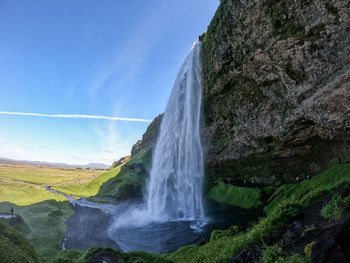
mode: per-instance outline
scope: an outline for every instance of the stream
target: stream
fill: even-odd
[[[139,250],[160,254],[176,251],[179,247],[210,239],[211,232],[216,229],[226,229],[233,225],[245,226],[252,217],[252,214],[238,208],[230,207],[216,203],[209,202],[205,203],[208,221],[198,225],[198,221],[184,220],[178,220],[163,222],[154,222],[138,226],[136,225],[126,225],[119,227],[114,227],[119,218],[127,216],[129,212],[142,207],[145,203],[138,201],[124,202],[117,205],[106,203],[95,203],[83,198],[79,200],[49,188],[47,190],[66,196],[71,203],[76,213],[67,220],[67,227],[63,249],[87,249],[91,247],[103,246],[122,250],[126,252],[130,251]]]
[[[209,241],[212,230],[221,229],[226,229],[233,225],[245,226],[257,214],[241,209],[227,206],[207,200],[204,204],[207,219],[204,223],[197,220],[172,220],[164,222],[154,222],[139,225],[131,224],[117,225],[119,219],[127,219],[131,212],[137,210],[142,210],[145,205],[144,201],[139,201],[124,202],[118,205],[107,203],[98,203],[90,201],[84,198],[79,199],[52,189],[48,186],[42,186],[48,191],[62,195],[69,200],[76,214],[67,219],[67,227],[63,249],[87,249],[91,247],[109,247],[127,252],[128,251],[140,250],[158,254],[167,253],[176,251],[179,247],[200,242],[204,240]],[[7,217],[10,215],[5,214],[1,217]]]

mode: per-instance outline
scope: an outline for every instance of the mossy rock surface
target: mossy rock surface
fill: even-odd
[[[14,263],[37,263],[41,262],[40,258],[33,247],[29,242],[24,236],[24,235],[19,232],[8,225],[0,221],[0,261],[5,263],[9,262]]]
[[[241,187],[236,186],[219,182],[218,185],[213,187],[208,193],[207,197],[212,199],[217,202],[222,203],[233,206],[235,206],[247,209],[257,208],[263,206],[261,190],[257,188]]]
[[[130,199],[135,199],[144,197],[145,189],[146,182],[149,172],[151,165],[152,153],[150,149],[139,152],[120,168],[120,172],[113,177],[102,185],[98,193],[95,197],[89,198],[93,201],[99,201],[108,200],[116,202],[124,201]]]
[[[216,177],[227,177],[258,180],[268,182],[269,176],[273,181],[290,182],[303,174],[314,175],[322,171],[326,163],[337,160],[339,156],[350,152],[348,106],[350,95],[347,91],[347,82],[343,78],[343,74],[349,74],[350,54],[347,25],[349,9],[348,1],[298,0],[250,0],[246,1],[222,0],[202,40],[203,103],[205,123],[203,130],[206,153],[208,159],[207,172]],[[212,164],[218,164],[218,170]]]

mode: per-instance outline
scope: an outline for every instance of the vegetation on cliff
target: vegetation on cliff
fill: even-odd
[[[4,262],[21,263],[25,262],[32,263],[37,263],[41,262],[36,252],[32,246],[26,238],[19,232],[9,226],[5,224],[0,221],[0,262]]]
[[[292,182],[297,177],[316,174],[325,169],[324,165],[350,150],[349,135],[350,121],[348,111],[350,98],[348,90],[350,69],[349,65],[350,49],[348,44],[349,8],[346,1],[327,1],[319,0],[305,1],[277,0],[241,1],[223,0],[220,5],[203,39],[202,61],[203,65],[205,126],[204,131],[208,160],[208,173],[224,178],[228,175],[232,178],[253,179],[268,182],[272,177],[274,181]]]
[[[104,183],[100,188],[98,194],[90,199],[94,201],[100,201],[107,200],[117,202],[124,201],[131,198],[142,198],[145,192],[145,187],[146,181],[151,165],[152,153],[150,149],[146,149],[139,152],[134,156],[125,164],[119,168],[120,170],[116,175]]]
[[[23,233],[36,250],[40,256],[42,258],[47,261],[53,258],[58,252],[62,250],[62,246],[65,236],[66,229],[67,227],[65,222],[67,218],[73,215],[74,212],[68,201],[62,202],[57,202],[53,200],[46,201],[27,206],[17,206],[13,204],[5,202],[0,204],[0,213],[8,213],[12,207],[17,217],[12,219],[0,219],[0,221],[4,222],[10,225],[14,228]],[[4,261],[8,263],[12,261]],[[28,262],[24,260],[23,262]]]

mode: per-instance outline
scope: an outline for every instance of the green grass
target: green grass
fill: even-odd
[[[218,185],[214,186],[208,193],[207,197],[212,199],[219,203],[223,203],[229,205],[241,207],[247,209],[256,208],[264,204],[261,200],[261,190],[256,188],[240,187],[228,184],[222,183],[224,182],[219,181]]]
[[[101,253],[105,253],[109,255],[113,256],[118,259],[118,263],[173,263],[170,261],[165,259],[161,256],[139,251],[133,252],[125,253],[109,248],[104,248],[101,247],[97,248],[91,248],[85,252],[83,251],[70,250],[61,252],[51,263],[81,263],[92,262],[94,255]]]
[[[284,253],[282,249],[279,246],[275,245],[274,246],[270,246],[265,249],[263,253],[263,263],[308,263],[309,259],[306,257],[299,254],[294,254],[289,256]]]
[[[61,169],[53,167],[44,167],[40,168],[33,165],[5,165],[0,167],[0,202],[10,202],[19,205],[29,205],[41,202],[47,200],[65,201],[67,199],[63,196],[46,190],[43,186],[54,185],[53,189],[61,190],[65,193],[81,196],[88,196],[96,194],[98,192],[98,188],[113,175],[114,171],[101,174],[101,171],[92,171],[69,169]]]
[[[61,169],[53,167],[44,167],[40,168],[36,166],[30,165],[5,165],[0,167],[0,178],[11,180],[17,180],[31,183],[35,184],[46,185],[52,185],[60,183],[71,182],[76,182],[80,180],[90,180],[97,176],[101,174],[101,171],[92,171],[72,169]]]
[[[343,198],[339,195],[335,195],[337,196],[333,196],[332,200],[328,203],[322,208],[321,213],[323,217],[330,221],[333,220],[338,220],[344,217],[346,213],[346,211],[350,206],[350,195],[345,198]]]
[[[275,211],[266,217],[259,220],[259,222],[252,226],[252,227],[233,236],[224,236],[212,242],[210,242],[202,246],[196,245],[198,244],[183,247],[171,254],[165,255],[166,258],[177,263],[198,263],[196,262],[206,263],[227,262],[239,253],[241,250],[253,247],[262,244],[263,238],[276,234],[280,228],[284,226],[297,216],[301,207],[295,203],[286,203],[273,209]]]
[[[91,199],[98,202],[100,198],[101,199],[113,199],[117,201],[127,200],[129,198],[142,198],[144,194],[145,189],[145,185],[147,177],[151,164],[152,153],[151,150],[142,150],[133,157],[129,162],[122,166],[120,171],[118,175],[105,182],[100,188],[98,194]]]
[[[0,202],[10,202],[20,206],[29,205],[47,200],[65,201],[66,199],[64,196],[50,192],[41,186],[34,185],[17,182],[12,181],[0,178]]]
[[[275,193],[270,197],[270,204],[264,208],[265,213],[270,213],[273,209],[275,207],[285,200],[294,201],[298,201],[304,206],[310,205],[321,198],[331,194],[340,189],[350,185],[350,164],[334,164],[321,173],[315,176],[309,180],[305,180],[299,183],[284,185],[277,189]]]
[[[0,221],[0,262],[23,263],[34,263],[41,262],[36,252],[32,246],[21,233],[12,228],[6,224],[5,224]]]
[[[45,259],[50,259],[56,255],[61,250],[61,246],[63,242],[66,229],[65,220],[75,213],[73,212],[68,201],[62,202],[57,202],[53,200],[49,200],[28,206],[19,206],[9,203],[0,203],[0,213],[9,213],[12,206],[16,215],[19,214],[29,229],[28,231],[24,231],[26,237],[37,250],[40,255]],[[17,224],[12,225],[23,231]]]
[[[273,236],[278,237],[282,228],[287,226],[292,220],[298,216],[301,209],[309,206],[316,202],[326,198],[331,193],[342,190],[349,186],[350,180],[350,164],[341,164],[331,166],[323,172],[315,176],[311,179],[299,183],[284,185],[277,189],[270,199],[270,204],[265,209],[266,215],[264,218],[260,218],[258,222],[251,227],[234,235],[227,235],[217,236],[210,242],[202,246],[196,245],[198,244],[183,247],[171,254],[165,255],[166,258],[178,263],[191,263],[200,262],[204,263],[227,262],[239,253],[241,250],[257,246],[262,246],[264,243],[262,239]],[[275,262],[295,263],[298,262],[308,262],[308,259],[298,254],[292,255],[283,255],[280,260]],[[236,196],[242,197],[240,194]]]
[[[51,188],[58,191],[68,195],[72,195],[82,197],[89,197],[93,196],[97,194],[102,184],[114,177],[118,175],[121,169],[121,165],[107,172],[103,173],[89,182],[85,182],[81,183],[77,182],[64,183],[56,186],[54,186]]]

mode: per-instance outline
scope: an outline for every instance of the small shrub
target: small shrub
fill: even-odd
[[[311,258],[312,252],[312,248],[315,244],[315,241],[312,241],[312,242],[305,246],[304,251],[304,252],[306,256],[306,257]]]
[[[350,196],[349,196],[344,199],[339,195],[335,195],[330,202],[323,207],[321,212],[322,216],[328,220],[338,220],[345,216],[345,211],[350,205]]]
[[[275,245],[267,248],[263,253],[263,263],[270,263],[283,262],[283,253],[282,249],[279,246]]]
[[[229,229],[225,230],[214,230],[211,235],[210,240],[210,242],[212,242],[223,237],[233,236],[240,232],[240,230],[239,226],[231,226]]]

